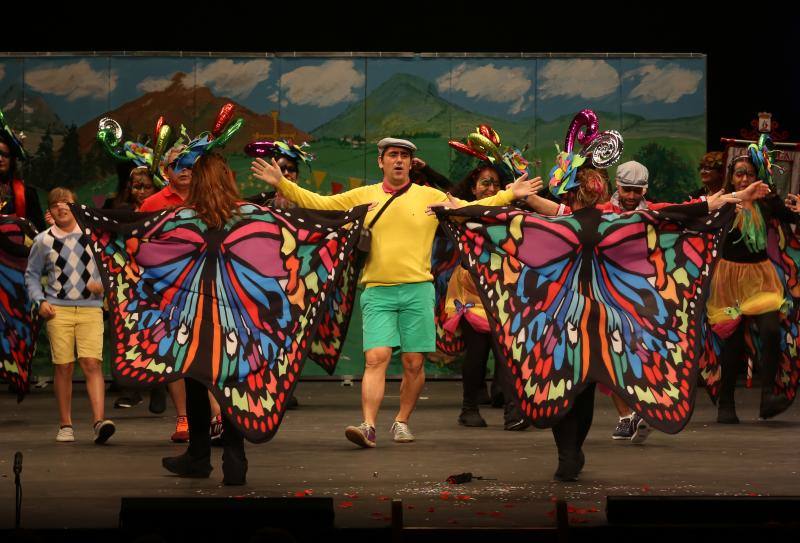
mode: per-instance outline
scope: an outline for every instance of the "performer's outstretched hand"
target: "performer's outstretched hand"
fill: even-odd
[[[740,193],[735,196],[731,194],[726,194],[721,190],[708,196],[706,200],[708,205],[709,211],[715,211],[727,203],[739,204],[742,200],[738,197]]]
[[[759,179],[741,191],[736,191],[731,194],[739,198],[743,201],[751,201],[763,198],[764,197],[771,192],[769,186]]]
[[[251,165],[251,171],[254,177],[265,182],[275,188],[280,182],[283,176],[280,168],[273,157],[269,163],[261,158],[256,158]]]
[[[456,209],[462,206],[462,202],[455,198],[448,192],[446,195],[448,200],[431,204],[427,207],[426,212],[427,215],[434,215],[437,208],[450,209]]]
[[[522,199],[541,190],[542,186],[541,178],[536,178],[533,180],[528,180],[528,175],[526,172],[512,183],[508,188],[513,192],[515,199]]]
[[[531,182],[533,186],[534,194],[540,192],[543,187],[543,183],[541,177],[535,177]],[[508,183],[505,188],[508,190],[513,190],[514,183]],[[526,174],[523,174],[523,178]],[[522,177],[518,178],[522,180]]]

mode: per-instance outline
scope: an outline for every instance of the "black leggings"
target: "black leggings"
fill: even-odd
[[[571,409],[556,425],[551,428],[558,450],[559,462],[573,462],[577,460],[578,455],[587,436],[592,423],[593,416],[595,389],[595,382],[591,384],[577,396]]]
[[[721,361],[721,378],[719,398],[719,405],[730,406],[734,405],[734,394],[737,377],[742,369],[746,351],[745,340],[745,331],[750,322],[744,317],[732,335],[725,339],[722,346]],[[756,323],[761,344],[761,351],[760,370],[762,390],[767,391],[772,390],[778,367],[778,362],[780,354],[780,314],[776,311],[748,317]]]
[[[465,346],[465,356],[462,368],[463,400],[463,408],[478,408],[478,396],[480,391],[485,388],[486,367],[490,349],[494,353],[495,361],[495,380],[499,383],[505,402],[505,418],[506,422],[519,420],[523,416],[519,407],[519,401],[513,388],[513,376],[509,368],[501,362],[498,353],[498,347],[491,334],[478,332],[470,325],[466,318],[462,318],[460,327]]]
[[[211,441],[210,437],[211,411],[208,396],[208,389],[202,383],[190,378],[186,378],[187,410],[190,440],[188,450],[190,456],[197,458],[210,456]],[[223,412],[222,416],[223,430],[222,441],[225,448],[224,454],[231,454],[239,460],[245,460],[243,436]]]

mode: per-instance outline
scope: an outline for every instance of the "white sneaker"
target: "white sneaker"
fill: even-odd
[[[413,442],[415,439],[414,435],[411,432],[406,422],[395,421],[391,427],[390,431],[393,435],[393,440],[400,443]]]
[[[56,442],[73,442],[75,441],[73,429],[71,426],[65,426],[60,428],[56,437]]]

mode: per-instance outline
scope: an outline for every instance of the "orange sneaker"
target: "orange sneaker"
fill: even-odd
[[[189,435],[188,418],[185,416],[178,416],[176,422],[176,429],[171,438],[172,441],[178,443],[185,443],[189,441]]]

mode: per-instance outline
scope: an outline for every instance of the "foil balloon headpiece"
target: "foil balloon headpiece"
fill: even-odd
[[[244,151],[247,155],[255,158],[274,157],[284,156],[296,162],[302,162],[310,166],[310,162],[316,159],[315,155],[305,150],[311,147],[305,142],[300,145],[296,145],[291,139],[288,140],[260,141],[250,143],[245,146]]]
[[[599,123],[596,114],[591,109],[583,109],[575,116],[570,124],[565,141],[564,151],[557,150],[556,165],[551,169],[549,186],[551,193],[555,196],[560,197],[570,190],[579,186],[576,177],[578,168],[589,159],[595,168],[604,169],[610,167],[620,159],[623,151],[623,138],[617,131],[611,130],[598,132]],[[578,153],[573,152],[576,139],[582,147]]]
[[[748,145],[746,154],[752,162],[756,170],[757,178],[769,185],[773,185],[772,174],[773,176],[773,169],[783,173],[783,169],[773,163],[773,155],[777,152],[772,149],[772,138],[767,134],[762,134],[757,143]]]
[[[160,168],[162,158],[167,148],[167,143],[171,135],[171,130],[169,126],[164,124],[163,117],[159,117],[156,125],[155,138],[155,147],[151,148],[138,142],[128,141],[123,142],[123,131],[121,125],[109,116],[100,119],[98,127],[97,139],[108,153],[117,160],[131,161],[138,167],[146,167],[150,174],[156,187],[161,188],[167,184],[167,178],[165,174]]]
[[[23,133],[16,134],[7,122],[1,110],[0,111],[0,140],[7,144],[9,146],[11,154],[18,159],[23,160],[27,160],[27,154],[23,147],[22,141],[25,137]]]
[[[187,143],[173,160],[169,164],[176,173],[191,167],[201,156],[225,145],[244,124],[244,119],[240,118],[231,123],[235,106],[231,103],[226,103],[220,110],[211,131],[202,133]],[[181,145],[184,138],[189,139],[185,130],[182,126],[182,138],[178,141]]]
[[[529,164],[522,154],[527,149],[527,145],[523,150],[508,146],[503,153],[500,147],[500,137],[496,131],[486,124],[482,124],[466,137],[466,144],[456,140],[451,140],[447,143],[454,149],[466,155],[471,156],[505,170],[512,177],[518,177],[525,173],[529,173]]]

